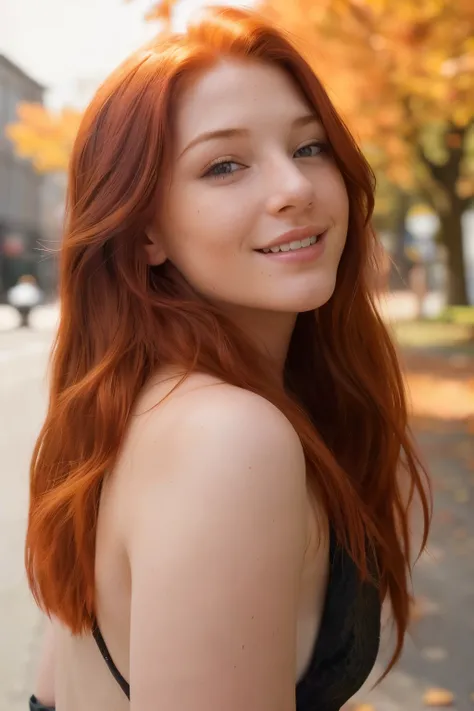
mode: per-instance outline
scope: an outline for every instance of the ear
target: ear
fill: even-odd
[[[147,260],[150,265],[155,266],[162,264],[166,261],[167,257],[164,248],[162,240],[157,232],[153,227],[149,227],[145,232],[145,249]]]

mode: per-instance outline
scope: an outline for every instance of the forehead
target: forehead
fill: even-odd
[[[276,65],[252,60],[240,60],[228,59],[199,74],[182,91],[176,109],[176,136],[178,143],[185,142],[202,132],[217,130],[231,126],[239,126],[253,128],[264,127],[276,121],[280,123],[290,123],[297,117],[312,110],[298,86],[288,73]]]

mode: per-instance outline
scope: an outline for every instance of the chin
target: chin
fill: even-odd
[[[283,310],[297,313],[301,313],[315,310],[326,304],[333,296],[335,289],[335,279],[323,285],[319,284],[317,289],[312,289],[305,293],[296,294],[286,302]]]

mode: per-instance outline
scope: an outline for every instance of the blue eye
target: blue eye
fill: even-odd
[[[324,153],[328,152],[329,148],[328,144],[323,142],[314,142],[298,149],[295,153],[295,157],[315,157]]]
[[[242,167],[234,161],[222,161],[213,165],[205,174],[205,177],[220,177],[232,174]]]

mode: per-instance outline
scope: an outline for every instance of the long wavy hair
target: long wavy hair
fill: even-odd
[[[376,241],[370,222],[374,201],[374,182],[371,170],[314,73],[284,34],[248,10],[213,8],[182,34],[163,34],[130,57],[101,86],[83,116],[70,161],[66,220],[60,260],[60,323],[53,350],[49,408],[32,457],[26,564],[30,587],[38,604],[77,634],[89,631],[95,614],[95,539],[101,484],[114,467],[138,396],[150,376],[163,364],[177,364],[188,373],[199,370],[261,395],[278,407],[295,427],[306,454],[309,483],[314,487],[342,546],[348,550],[364,579],[370,575],[367,539],[376,555],[381,598],[389,597],[398,634],[392,665],[401,652],[409,615],[411,567],[409,505],[415,494],[422,503],[425,546],[430,516],[430,491],[410,435],[404,386],[395,350],[372,297]],[[174,112],[183,84],[225,57],[235,57],[276,64],[289,73],[321,120],[346,185],[350,203],[349,231],[332,299],[319,309],[298,315],[285,366],[284,389],[264,358],[226,317],[194,291],[171,263],[151,268],[145,258],[145,233],[166,190]]]

